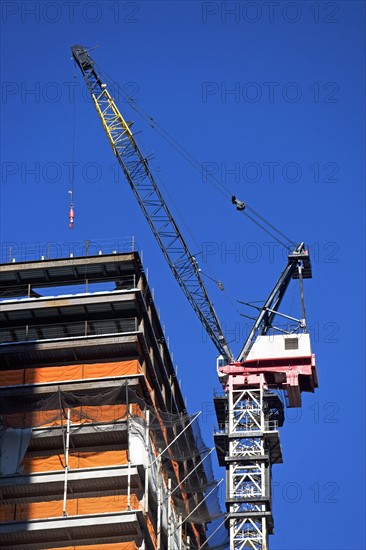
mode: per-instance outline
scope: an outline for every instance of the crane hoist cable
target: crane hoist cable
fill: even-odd
[[[131,108],[136,112],[167,142],[195,169],[201,174],[205,175],[211,185],[215,188],[235,205],[238,211],[242,213],[271,237],[288,250],[292,250],[296,243],[277,228],[270,222],[246,203],[239,201],[229,188],[224,185],[217,177],[203,168],[201,163],[182,145],[150,115],[143,109],[135,99],[130,96],[115,82],[111,78],[106,72],[95,63],[98,70],[112,86],[117,87],[118,91],[129,104]],[[284,242],[272,232],[274,232],[282,237],[288,244]],[[267,225],[272,231],[269,230],[266,226]],[[255,217],[259,218],[256,221]]]
[[[209,264],[206,258],[205,263],[208,269],[211,273],[210,275],[206,273],[200,268],[200,274],[207,278],[216,284],[218,288],[222,291],[226,299],[230,305],[234,310],[236,314],[241,315],[235,303],[221,281],[214,272],[212,268]],[[155,166],[156,176],[173,206],[178,214],[180,219],[196,248],[199,249],[200,247],[195,238],[192,232],[189,227],[184,220],[183,216],[180,214],[179,209],[167,187],[164,183],[162,178]],[[195,257],[199,256],[202,252],[195,253]],[[154,167],[154,163],[150,160],[150,164]],[[141,145],[140,148],[144,149]]]
[[[164,189],[165,194],[168,196],[170,202],[175,209],[179,217],[181,222],[184,226],[192,241],[198,250],[200,246],[197,242],[189,226],[184,220],[182,215],[180,214],[179,209],[167,187],[164,183],[161,176],[155,167],[155,171],[157,178]],[[221,281],[217,277],[209,265],[206,260],[206,267],[211,271],[211,275],[204,273],[200,267],[200,273],[205,276],[213,282],[218,286],[220,290],[225,291],[224,287]],[[199,256],[203,252],[196,252],[195,257]],[[154,164],[150,161],[151,164],[154,168]]]
[[[210,275],[202,270],[202,268],[199,268],[200,274],[215,283],[220,290],[223,294],[230,305],[234,310],[236,314],[241,315],[234,301],[226,289],[221,280],[217,277],[212,268],[209,264],[206,258],[205,263],[208,269],[211,273]],[[184,226],[189,234],[192,241],[195,245],[198,250],[199,246],[196,240],[189,227],[185,222],[183,218],[180,214],[177,206],[167,187],[165,186],[163,181],[160,175],[156,169],[155,170],[158,178],[164,190],[170,201],[173,205],[179,215],[181,221]],[[199,252],[194,254],[196,258],[204,252]]]
[[[72,99],[73,105],[72,133],[72,153],[71,176],[71,189],[68,191],[70,195],[69,220],[69,228],[73,229],[75,215],[74,212],[74,193],[75,171],[75,144],[76,112],[76,85],[73,88],[73,95]],[[77,77],[76,70],[76,64],[74,59],[74,83]]]

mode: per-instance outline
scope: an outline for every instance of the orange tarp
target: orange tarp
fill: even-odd
[[[127,450],[120,450],[115,450],[99,452],[71,452],[69,455],[69,465],[70,469],[86,468],[114,466],[128,463],[127,456]],[[57,454],[49,456],[40,456],[34,457],[26,455],[21,464],[21,473],[47,472],[60,470],[64,469],[64,454]]]
[[[138,547],[135,542],[118,542],[120,543],[104,544],[91,545],[81,546],[74,546],[62,547],[62,550],[138,550]],[[54,550],[49,548],[48,550]]]
[[[155,532],[154,527],[150,518],[148,515],[145,515],[146,520],[148,529],[153,541],[155,547],[157,547],[157,536]]]
[[[116,421],[120,419],[126,418],[126,404],[117,404],[115,405],[102,405],[75,407],[70,410],[70,415],[71,423],[76,424],[88,422],[96,422],[103,423]],[[2,421],[5,426],[17,427],[30,426],[35,427],[61,425],[61,414],[59,409],[32,411],[31,412],[3,415]],[[130,405],[129,412],[135,416],[141,416],[141,410],[138,404],[134,403]],[[62,423],[65,426],[65,419],[63,416]]]
[[[11,370],[6,370],[1,372],[1,385],[3,386],[64,381],[97,378],[116,377],[142,373],[141,365],[138,360],[101,363],[71,365],[44,367],[35,367],[23,369]]]
[[[43,519],[63,516],[63,500],[40,502],[34,502],[23,504],[0,505],[0,521],[4,522],[13,521],[20,521],[28,519]],[[96,514],[101,513],[105,513],[122,512],[127,510],[128,503],[128,499],[127,495],[116,494],[111,496],[105,496],[90,498],[69,499],[67,502],[67,512],[68,516]],[[130,499],[130,505],[132,510],[140,509],[140,502],[136,495],[131,494]]]

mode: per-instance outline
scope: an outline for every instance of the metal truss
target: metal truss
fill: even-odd
[[[125,121],[94,67],[94,63],[86,49],[81,46],[73,46],[72,51],[75,60],[81,70],[116,157],[135,196],[177,281],[219,352],[229,361],[233,357],[212,304],[202,280],[196,259],[190,252],[186,243],[156,183],[148,163],[148,159],[143,155],[136,143],[130,129],[131,124]]]
[[[236,390],[232,388],[228,394],[228,427],[229,451],[227,459],[229,465],[227,471],[227,491],[226,500],[229,517],[230,541],[230,550],[241,550],[245,549],[262,550],[268,550],[268,535],[272,528],[273,522],[271,508],[271,464],[266,445],[266,433],[270,427],[275,429],[276,423],[270,426],[265,417],[264,396],[264,389],[242,389]]]

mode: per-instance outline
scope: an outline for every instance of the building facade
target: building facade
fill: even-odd
[[[200,548],[206,539],[205,528],[210,514],[205,496],[212,483],[203,465],[207,450],[200,439],[195,416],[188,415],[152,296],[137,252],[8,263],[1,265],[0,342],[0,412],[1,416],[0,437],[0,549],[27,550],[62,548],[69,550],[138,550]]]

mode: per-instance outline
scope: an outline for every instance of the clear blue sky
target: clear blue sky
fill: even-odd
[[[70,99],[74,69],[69,46],[79,43],[89,47],[101,46],[91,54],[105,71],[126,88],[159,123],[221,179],[230,189],[296,241],[305,240],[312,250],[314,279],[305,283],[306,303],[321,384],[315,395],[305,394],[302,411],[289,411],[281,436],[285,464],[273,468],[275,533],[270,542],[271,550],[365,550],[363,522],[365,477],[364,464],[364,229],[365,123],[364,100],[365,2],[218,2],[105,1],[101,2],[2,2],[2,54],[1,237],[3,262],[10,242],[17,249],[23,244],[118,240],[133,234],[144,253],[144,261],[167,332],[190,412],[203,409],[203,429],[207,443],[212,444],[212,392],[217,385],[214,346],[203,337],[200,325],[170,273],[128,186],[120,173],[78,71],[75,163],[75,228],[71,233],[68,224],[73,105]],[[138,139],[152,155],[164,184],[196,243],[181,226],[204,271],[211,269],[224,284],[232,303],[208,280],[208,287],[235,351],[239,352],[247,324],[237,313],[237,300],[264,300],[284,265],[283,253],[270,238],[242,216],[135,116]],[[217,478],[224,472],[216,467]],[[296,305],[297,295],[289,294]]]

